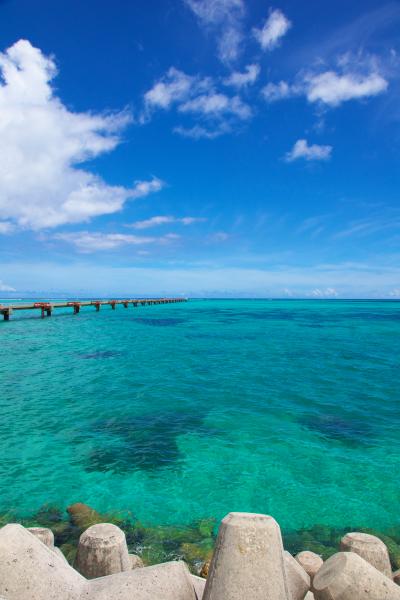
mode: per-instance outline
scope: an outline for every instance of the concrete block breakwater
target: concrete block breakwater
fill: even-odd
[[[222,520],[206,578],[192,575],[184,561],[173,561],[146,567],[138,556],[129,553],[125,533],[116,525],[109,523],[99,523],[89,526],[80,536],[73,567],[69,564],[60,550],[54,544],[54,536],[50,528],[36,527],[26,528],[18,524],[8,524],[0,529],[0,600],[365,600],[400,600],[400,574],[391,570],[388,549],[382,541],[374,536],[360,532],[350,532],[342,538],[339,551],[325,561],[312,552],[304,551],[294,557],[284,550],[280,527],[272,516],[249,513],[230,513]]]
[[[125,309],[130,305],[135,307],[142,306],[146,306],[184,302],[188,300],[185,298],[153,298],[149,299],[135,299],[113,300],[70,301],[53,303],[49,302],[37,302],[26,304],[20,304],[0,305],[0,313],[5,321],[9,321],[12,314],[17,311],[35,310],[39,310],[42,318],[51,316],[54,309],[63,308],[73,308],[73,314],[79,314],[81,308],[91,306],[95,307],[96,311],[100,311],[100,306],[110,306],[114,311],[117,305],[122,305]]]

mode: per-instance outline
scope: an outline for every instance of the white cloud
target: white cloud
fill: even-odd
[[[260,66],[257,64],[251,64],[246,66],[244,72],[240,72],[238,71],[232,72],[230,76],[224,79],[223,83],[228,86],[232,86],[234,87],[241,88],[255,83],[259,75],[260,71]]]
[[[176,126],[173,131],[185,137],[196,139],[204,138],[213,139],[231,131],[236,122],[249,119],[252,115],[252,109],[237,95],[231,96],[217,91],[214,80],[208,77],[203,78],[198,75],[192,77],[172,67],[167,72],[144,96],[145,109],[142,121],[148,119],[154,109],[170,110],[174,107],[181,114],[191,115],[201,123],[190,127]]]
[[[398,289],[393,289],[393,290],[389,292],[389,297],[394,298],[400,298],[400,289],[396,288]]]
[[[309,297],[318,298],[335,298],[339,296],[339,294],[335,288],[329,287],[324,289],[316,288],[307,294]]]
[[[196,125],[190,128],[186,128],[181,126],[174,127],[173,131],[183,137],[194,139],[214,139],[223,135],[230,132],[231,128],[227,123],[220,123],[216,128],[210,129],[202,126]]]
[[[332,150],[332,146],[326,145],[316,145],[318,144],[308,145],[307,140],[303,139],[299,139],[294,145],[291,151],[286,154],[285,159],[288,162],[292,162],[298,159],[305,159],[306,161],[319,160],[327,160],[330,158]]]
[[[64,233],[54,234],[54,239],[63,241],[72,244],[81,252],[87,253],[99,250],[109,250],[114,249],[123,245],[140,245],[153,243],[156,238],[114,233],[109,234],[97,232],[79,231],[81,232]]]
[[[2,282],[4,281],[0,280],[0,292],[15,292],[16,290],[16,289]]]
[[[117,133],[131,121],[128,113],[102,114],[71,112],[54,93],[52,82],[56,74],[56,64],[28,41],[20,40],[0,55],[0,148],[0,218],[9,224],[25,228],[37,229],[85,221],[95,216],[113,213],[122,209],[126,201],[161,189],[162,183],[158,178],[150,182],[140,182],[131,188],[107,185],[101,178],[78,166],[82,163],[114,149],[120,141]],[[2,229],[11,227],[3,223]]]
[[[263,88],[261,92],[267,102],[273,102],[290,97],[294,93],[291,86],[285,81],[281,81],[277,84],[273,83],[269,83]]]
[[[212,30],[217,34],[218,55],[221,61],[225,63],[229,63],[237,59],[240,53],[240,47],[243,37],[242,26],[242,22],[245,12],[245,4],[243,0],[184,0],[185,4],[191,9],[196,16],[200,24],[208,30]]]
[[[253,28],[253,33],[260,44],[263,50],[272,50],[278,45],[282,37],[287,33],[291,26],[291,23],[287,17],[278,9],[271,11],[262,29]]]
[[[152,108],[157,108],[168,109],[175,103],[185,100],[194,94],[206,89],[210,88],[210,79],[202,79],[197,76],[190,76],[172,66],[167,72],[150,90],[145,93],[144,98],[146,106]]]
[[[150,236],[140,236],[128,234],[95,232],[83,231],[78,232],[58,233],[53,235],[51,239],[57,240],[71,244],[81,253],[90,253],[105,250],[113,250],[122,246],[142,246],[158,244],[167,244],[180,238],[179,234],[169,233],[165,235],[156,237]]]
[[[14,225],[11,222],[7,221],[0,221],[0,234],[7,234],[11,233],[14,229]]]
[[[250,106],[243,102],[238,96],[230,97],[220,93],[210,93],[205,95],[201,95],[193,99],[186,102],[179,107],[179,111],[183,113],[188,112],[198,113],[205,116],[218,116],[226,114],[232,114],[243,120],[250,118],[252,113]]]
[[[166,224],[178,223],[187,226],[199,222],[203,222],[206,220],[204,218],[194,217],[184,217],[180,218],[172,216],[155,216],[148,219],[136,222],[128,226],[130,227],[141,230],[150,228]]]
[[[311,102],[320,102],[333,107],[340,105],[342,102],[354,99],[359,99],[377,95],[385,92],[388,86],[388,82],[379,74],[375,72],[365,75],[357,73],[346,73],[340,75],[333,71],[327,71],[320,74],[311,76],[306,79],[307,89],[306,93],[307,99]]]

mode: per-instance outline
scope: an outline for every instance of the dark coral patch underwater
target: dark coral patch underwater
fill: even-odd
[[[347,417],[329,414],[323,415],[309,415],[301,421],[308,429],[322,435],[327,438],[351,445],[362,445],[371,443],[372,431],[370,424],[362,421],[353,417]]]
[[[85,439],[91,439],[93,446],[91,451],[84,459],[84,467],[86,471],[112,471],[116,473],[130,472],[139,469],[150,471],[166,467],[175,468],[183,458],[178,446],[178,436],[187,434],[211,435],[215,432],[204,425],[204,412],[201,417],[192,412],[186,414],[179,411],[166,411],[161,413],[133,416],[122,420],[114,418],[98,420],[92,424]]]
[[[185,322],[185,319],[181,318],[137,318],[133,321],[150,326],[163,327],[174,326]]]
[[[83,359],[105,359],[110,358],[117,357],[122,355],[122,353],[118,351],[93,351],[95,352],[80,354],[79,356]]]

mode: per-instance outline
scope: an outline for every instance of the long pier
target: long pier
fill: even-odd
[[[114,311],[117,305],[121,305],[126,309],[130,304],[136,307],[140,306],[175,303],[188,301],[186,298],[154,298],[152,299],[136,299],[114,300],[71,301],[63,302],[36,302],[29,304],[0,305],[0,313],[5,321],[9,321],[11,316],[14,311],[29,310],[40,310],[42,318],[51,316],[54,309],[61,308],[67,308],[69,307],[73,309],[73,314],[79,314],[81,307],[93,306],[98,313],[100,306],[109,305]]]

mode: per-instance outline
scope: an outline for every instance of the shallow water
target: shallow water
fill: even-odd
[[[25,313],[0,324],[0,511],[14,510],[20,516],[31,514],[46,502],[65,507],[75,501],[86,502],[100,511],[129,510],[145,524],[188,524],[201,517],[221,517],[231,510],[271,513],[285,529],[298,529],[319,523],[337,527],[353,524],[382,528],[399,523],[400,412],[399,407],[400,302],[319,301],[194,300],[187,303],[112,310],[103,306],[98,314],[89,306],[73,317],[70,309],[56,311],[51,318],[41,319]]]

